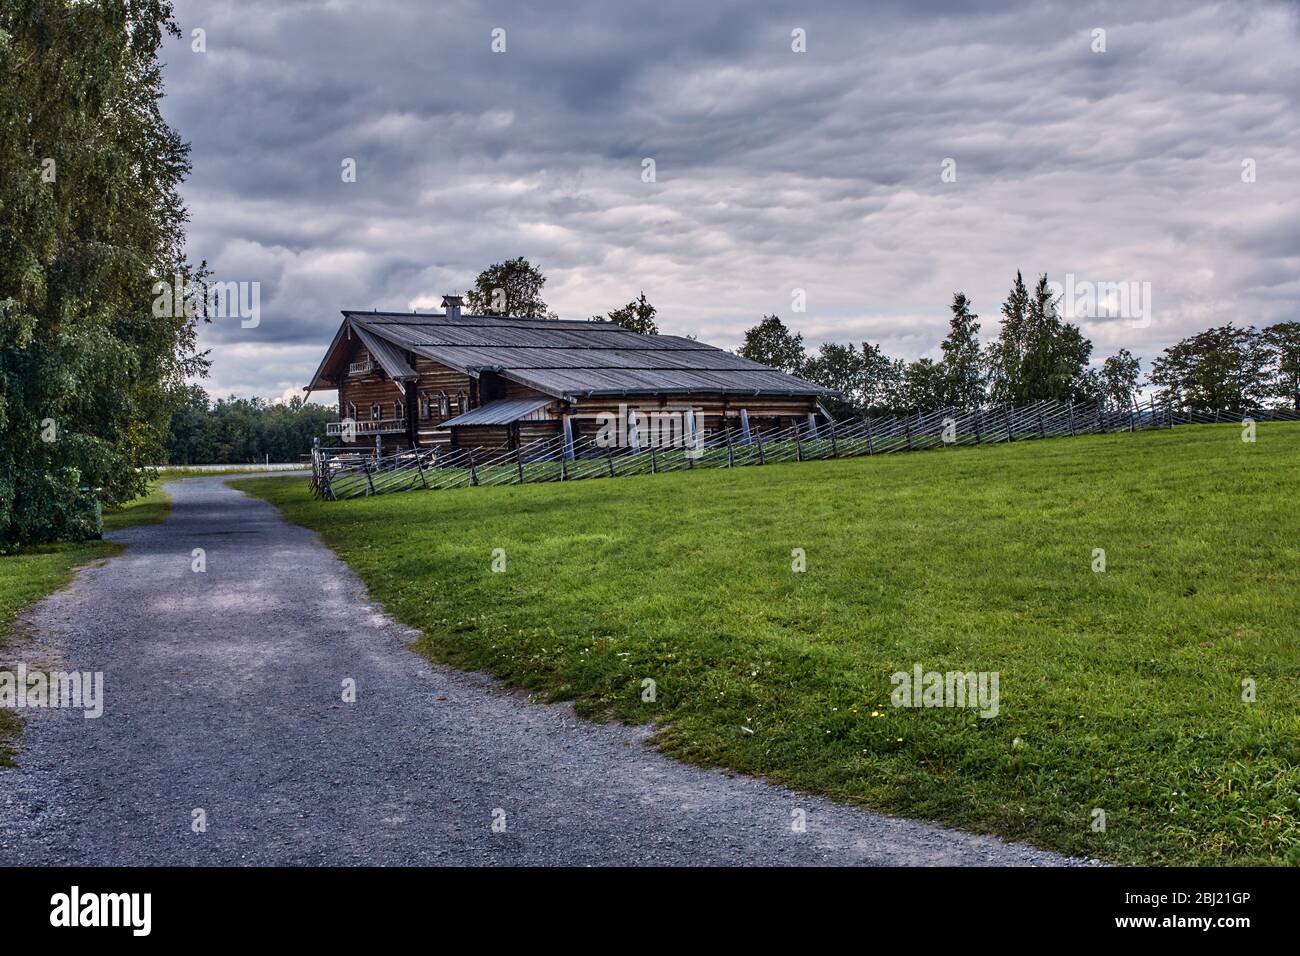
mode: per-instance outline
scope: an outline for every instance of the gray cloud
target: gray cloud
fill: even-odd
[[[607,311],[643,290],[660,309],[661,327],[732,347],[763,312],[778,312],[810,341],[869,339],[906,358],[936,353],[953,290],[971,294],[989,336],[1014,271],[1153,284],[1154,314],[1149,328],[1114,320],[1082,320],[1102,355],[1122,345],[1145,357],[1212,322],[1277,322],[1300,312],[1300,157],[1300,40],[1295,7],[1281,4],[1094,3],[824,5],[811,13],[799,6],[665,2],[639,4],[178,3],[184,37],[167,48],[165,115],[193,145],[194,175],[186,187],[191,255],[207,259],[218,278],[262,282],[262,324],[255,330],[220,320],[202,332],[214,360],[210,391],[273,394],[307,378],[345,308],[434,308],[443,292],[464,289],[485,264],[522,253],[547,271],[547,300],[565,318]],[[808,53],[791,53],[790,30],[807,30]],[[492,28],[507,30],[507,53],[490,52]],[[189,32],[205,29],[208,53],[191,53]],[[806,289],[808,312],[791,314],[792,289]],[[357,160],[358,182],[342,183],[340,162]],[[658,182],[641,182],[642,158],[656,160]],[[956,159],[957,182],[940,182],[940,163]],[[1091,52],[1092,29],[1106,29],[1106,53]],[[1242,183],[1241,162],[1254,159],[1258,181]]]

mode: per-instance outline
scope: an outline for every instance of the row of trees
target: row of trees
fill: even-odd
[[[259,398],[241,399],[233,397],[211,401],[203,387],[193,385],[188,388],[184,404],[173,413],[166,449],[168,463],[176,465],[201,464],[238,464],[262,462],[295,462],[310,454],[313,438],[325,438],[325,424],[336,420],[336,407],[311,403],[296,395],[286,403],[269,403]]]
[[[1260,330],[1252,326],[1243,328],[1230,324],[1210,329],[1180,341],[1155,360],[1148,379],[1161,401],[1169,401],[1178,407],[1209,411],[1234,411],[1280,404],[1300,412],[1300,321],[1279,323]]]
[[[941,360],[922,358],[910,363],[887,356],[878,345],[826,343],[809,356],[801,339],[772,314],[747,331],[739,354],[839,391],[843,398],[828,403],[835,414],[881,413],[1006,404],[1021,406],[1047,399],[1130,407],[1142,381],[1141,361],[1124,348],[1093,366],[1093,345],[1076,324],[1063,320],[1045,273],[1030,289],[1018,271],[1002,307],[999,335],[981,347],[979,318],[964,292],[954,294],[948,333],[941,345]],[[1229,324],[1183,340],[1155,359],[1145,382],[1161,402],[1206,411],[1242,410],[1284,401],[1300,411],[1300,322],[1283,322],[1261,330]],[[472,313],[556,318],[541,296],[546,276],[523,256],[487,267],[466,296]],[[636,299],[593,320],[607,320],[640,334],[658,334],[656,310],[642,291]]]
[[[835,416],[930,411],[947,407],[972,408],[1004,404],[1020,406],[1051,399],[1126,408],[1133,404],[1141,379],[1141,361],[1124,348],[1092,367],[1093,346],[1077,326],[1061,318],[1045,274],[1029,290],[1019,272],[1001,309],[1002,321],[998,336],[981,348],[978,335],[981,326],[968,298],[960,291],[953,296],[948,334],[941,344],[942,359],[921,358],[910,363],[887,356],[877,344],[826,343],[809,356],[802,339],[773,314],[748,330],[738,354],[839,391],[842,397],[826,403]],[[1183,408],[1218,411],[1257,408],[1280,400],[1300,409],[1300,323],[1288,322],[1260,330],[1227,325],[1181,341],[1155,360],[1145,383],[1154,388],[1158,400]]]

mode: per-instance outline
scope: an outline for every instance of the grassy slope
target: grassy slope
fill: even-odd
[[[275,502],[290,519],[318,529],[398,618],[425,631],[421,649],[435,659],[495,672],[513,683],[574,700],[585,715],[659,721],[658,745],[682,759],[754,773],[860,804],[1121,861],[1196,863],[1300,862],[1300,648],[1300,511],[1294,477],[1300,464],[1300,425],[1262,424],[1257,445],[1242,444],[1238,427],[1203,427],[859,459],[549,485],[402,494],[340,503],[314,502],[301,478],[232,481]],[[984,720],[971,711],[891,708],[889,675],[917,662],[928,668],[1001,672],[1001,714]],[[807,573],[791,573],[791,548],[807,549]],[[507,572],[489,571],[493,548],[507,550]],[[1090,832],[1093,807],[1107,811],[1106,833]],[[657,681],[657,702],[641,702],[641,680]],[[1093,547],[1107,552],[1107,572],[1091,571]],[[1241,681],[1254,678],[1259,700],[1243,703]]]
[[[14,555],[0,555],[0,647],[4,644],[14,620],[21,610],[29,604],[64,586],[71,578],[76,568],[92,561],[109,557],[121,550],[120,546],[103,540],[34,547]],[[104,514],[104,527],[107,532],[135,525],[162,521],[170,510],[170,499],[155,482],[145,496],[130,503],[120,510]],[[11,752],[4,742],[12,738],[18,727],[18,718],[8,711],[0,710],[0,765],[6,765]]]

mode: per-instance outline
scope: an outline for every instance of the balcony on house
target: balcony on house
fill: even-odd
[[[370,374],[375,368],[374,363],[369,359],[350,363],[348,369],[349,376],[358,376]]]
[[[357,437],[387,434],[401,434],[407,431],[407,418],[392,418],[378,420],[359,420],[354,423],[332,422],[326,424],[326,436],[341,436],[344,432],[346,425],[351,424]]]

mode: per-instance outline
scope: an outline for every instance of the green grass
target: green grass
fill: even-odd
[[[10,635],[13,622],[23,608],[66,585],[77,568],[93,561],[105,559],[121,551],[121,546],[107,541],[92,541],[31,547],[13,555],[0,555],[0,648]],[[170,499],[155,481],[144,496],[115,511],[104,513],[104,531],[118,530],[138,524],[153,523],[163,520],[170,509]],[[12,741],[19,727],[18,716],[6,710],[0,710],[0,767],[12,762]]]
[[[301,478],[233,481],[324,536],[395,616],[424,631],[418,648],[435,660],[486,670],[555,699],[571,699],[584,716],[656,722],[655,744],[680,759],[756,774],[845,801],[1117,861],[1180,864],[1300,863],[1300,511],[1295,476],[1300,468],[1300,426],[1264,423],[1257,444],[1243,444],[1238,427],[1199,427],[854,459],[544,485],[411,492],[331,504],[313,500]],[[1000,673],[1000,714],[984,720],[971,710],[892,708],[890,674],[924,668]],[[791,572],[793,548],[806,549],[807,573]],[[490,571],[494,548],[506,549],[507,571]],[[1106,549],[1107,571],[1092,571],[1093,548]],[[1094,807],[1107,813],[1105,833],[1090,830]],[[645,677],[658,683],[655,703],[640,699]],[[1241,699],[1245,677],[1256,682],[1256,702]]]

